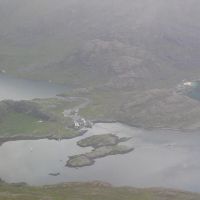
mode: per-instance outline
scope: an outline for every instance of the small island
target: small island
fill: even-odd
[[[81,147],[91,147],[96,148],[104,146],[113,145],[114,145],[118,144],[120,140],[119,139],[118,137],[112,134],[106,134],[102,135],[95,135],[81,140],[76,143]]]
[[[79,155],[78,155],[70,157],[69,160],[68,160],[66,165],[67,167],[76,168],[82,167],[89,166],[93,165],[95,162],[94,160],[90,158],[83,154]]]
[[[130,152],[134,150],[134,149],[135,148],[124,145],[118,144],[129,140],[131,138],[119,138],[119,137],[112,134],[105,134],[103,135],[95,135],[81,140],[77,142],[78,145],[82,147],[93,147],[94,149],[90,152],[83,154],[72,156],[69,159],[66,164],[67,167],[76,168],[82,167],[89,166],[93,165],[95,163],[95,159],[102,158],[107,156],[121,154],[125,154]]]

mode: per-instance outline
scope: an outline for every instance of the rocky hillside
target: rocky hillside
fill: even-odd
[[[74,1],[70,0],[65,1],[60,0],[55,4],[53,0],[35,1],[14,0],[10,3],[4,0],[0,0],[0,5],[0,54],[1,62],[0,67],[11,73],[27,77],[38,79],[50,79],[59,82],[65,82],[72,83],[78,86],[99,85],[105,84],[114,87],[122,88],[127,87],[145,89],[163,87],[170,87],[184,79],[198,78],[200,73],[199,62],[200,31],[198,23],[200,4],[198,0],[177,0],[173,1],[157,0],[109,0],[105,1],[93,0],[88,0],[83,2],[79,0]]]
[[[199,127],[199,102],[172,92],[184,80],[195,80],[200,78],[200,28],[198,20],[200,16],[199,12],[200,4],[199,0],[175,0],[171,1],[161,0],[89,0],[85,1],[77,0],[60,0],[56,2],[52,0],[35,1],[19,0],[14,0],[10,3],[4,0],[0,0],[0,69],[8,73],[34,79],[42,79],[71,84],[77,87],[91,88],[109,88],[109,91],[117,89],[119,101],[102,100],[96,103],[101,104],[97,110],[95,105],[91,105],[90,111],[84,112],[88,115],[96,116],[103,111],[99,109],[103,107],[107,112],[106,117],[110,116],[135,125],[139,125],[180,128],[194,128]]]
[[[152,127],[164,128],[181,129],[187,129],[194,130],[200,128],[200,105],[199,101],[194,100],[186,96],[180,95],[170,90],[149,90],[151,91],[144,92],[133,96],[129,99],[123,103],[119,110],[118,119],[124,122],[141,127],[147,127],[145,128]]]

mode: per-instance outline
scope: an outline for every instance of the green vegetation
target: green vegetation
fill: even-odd
[[[165,128],[187,130],[195,130],[200,129],[200,124],[199,120],[200,116],[200,107],[199,101],[197,101],[181,94],[177,93],[175,89],[161,89],[163,90],[157,89],[143,91],[139,91],[128,89],[127,90],[109,89],[105,87],[101,88],[90,90],[89,94],[83,95],[91,100],[89,105],[82,109],[80,109],[80,115],[88,119],[93,120],[107,121],[114,120],[133,126],[147,128]]]
[[[80,135],[80,133],[72,129],[66,129],[67,125],[71,123],[71,119],[64,117],[63,112],[64,110],[73,107],[80,102],[69,102],[65,100],[54,98],[56,99],[37,99],[30,101],[4,101],[0,102],[0,135],[1,138],[6,137],[6,138],[13,137],[21,136],[28,137],[44,137],[44,136],[56,138],[72,138]]]
[[[83,139],[79,141],[78,142],[77,144],[82,147],[88,147],[90,146],[94,148],[97,148],[102,146],[115,145],[118,143],[119,143],[119,138],[116,136],[112,134],[105,134],[103,135],[94,135],[90,137]]]
[[[17,133],[23,134],[29,134],[31,133],[38,128],[42,128],[43,124],[42,123],[38,123],[38,119],[34,117],[30,116],[26,114],[20,113],[10,113],[5,116],[5,118],[1,121],[0,126],[1,126],[0,130],[0,134],[1,136],[14,135]]]
[[[105,157],[110,155],[125,154],[130,152],[134,150],[134,148],[123,145],[114,145],[110,146],[104,146],[97,148],[90,152],[85,154],[88,158],[93,159]]]
[[[103,1],[83,2],[79,0],[75,3],[71,0],[61,2],[55,6],[47,0],[28,3],[14,0],[12,4],[1,2],[1,6],[4,11],[0,15],[2,21],[0,27],[3,32],[0,37],[0,70],[10,74],[38,80],[49,80],[64,83],[78,87],[103,87],[108,89],[107,91],[97,90],[87,96],[93,100],[88,107],[81,110],[81,114],[92,119],[115,119],[135,126],[193,129],[200,128],[200,124],[198,120],[200,116],[199,101],[198,103],[178,95],[169,90],[174,88],[185,79],[192,80],[198,79],[200,74],[199,61],[199,45],[196,45],[200,34],[191,34],[191,27],[193,27],[193,33],[198,33],[197,21],[199,14],[194,8],[194,2],[188,1],[186,5],[177,0],[173,4],[166,1],[152,6],[152,3],[144,0],[138,1],[130,1],[122,5],[118,3],[113,7],[111,0]],[[150,18],[146,19],[146,13],[156,13]],[[170,28],[163,32],[163,27],[169,27],[170,23]],[[34,12],[40,7],[36,16]]]
[[[78,47],[82,42],[77,39],[73,41],[67,39],[61,40],[57,39],[55,40],[48,36],[44,38],[43,37],[42,42],[40,40],[36,42],[32,45],[24,46],[11,41],[0,41],[0,58],[1,60],[0,69],[4,69],[9,74],[13,75],[17,77],[27,78],[37,80],[52,80],[58,83],[62,83],[66,82],[66,73],[62,73],[61,71],[53,70],[47,70],[43,69],[44,66],[48,66],[49,63],[56,63],[61,61],[65,57],[72,54]],[[29,69],[27,71],[27,65]],[[53,72],[54,78],[52,75]]]
[[[53,82],[66,83],[80,87],[101,87],[106,89],[95,89],[84,96],[91,100],[88,106],[80,109],[80,115],[90,120],[116,120],[133,126],[184,129],[200,129],[200,103],[194,100],[178,94],[172,89],[184,79],[198,79],[200,72],[199,62],[200,42],[199,25],[199,1],[161,1],[131,0],[122,3],[118,0],[113,7],[113,0],[100,1],[96,0],[88,1],[76,0],[60,1],[56,4],[54,0],[15,1],[10,2],[5,0],[0,2],[1,9],[0,16],[1,21],[0,26],[0,70],[15,76],[39,80],[52,80]],[[46,100],[35,100],[28,102],[0,102],[0,136],[6,137],[26,135],[31,136],[40,136],[51,135],[55,137],[73,137],[79,133],[71,129],[64,128],[71,123],[71,118],[64,118],[62,113],[65,108],[74,107],[73,103],[50,99]],[[19,188],[8,185],[0,185],[0,199],[33,200],[91,199],[158,200],[177,200],[200,199],[198,195],[179,193],[172,191],[137,190],[129,189],[99,188],[88,185],[68,186],[36,188],[27,187]]]
[[[83,95],[91,100],[90,104],[84,108],[80,110],[80,115],[92,120],[116,120],[117,118],[117,112],[118,112],[123,101],[128,97],[126,93],[126,91],[121,91],[117,89],[110,89],[100,88],[98,89],[92,89],[86,93],[80,93],[80,95]]]
[[[31,187],[22,185],[10,185],[2,183],[0,186],[0,200],[75,200],[79,199],[84,200],[128,200],[200,200],[200,195],[198,194],[183,192],[174,190],[154,189],[145,189],[125,188],[127,187],[119,188],[111,187],[108,183],[94,182],[90,183],[69,183],[52,186],[35,187]]]

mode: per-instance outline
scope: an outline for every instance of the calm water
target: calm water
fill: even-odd
[[[37,185],[52,184],[71,181],[88,181],[99,180],[109,182],[114,185],[121,186],[127,185],[137,187],[165,187],[181,189],[200,192],[200,133],[183,133],[165,130],[159,131],[158,130],[150,131],[134,128],[117,123],[115,124],[96,124],[84,137],[96,134],[113,133],[119,136],[130,136],[134,137],[127,144],[135,147],[135,151],[125,155],[110,156],[106,158],[98,159],[94,166],[77,169],[71,169],[64,166],[69,156],[90,151],[90,148],[79,148],[76,143],[81,137],[75,139],[59,141],[48,140],[26,141],[16,141],[4,143],[0,148],[0,177],[7,182],[25,182],[32,185]],[[5,99],[21,100],[22,99],[43,98],[52,97],[59,93],[64,92],[68,89],[66,86],[40,81],[30,81],[22,79],[17,79],[2,75],[0,75],[0,100]],[[62,175],[54,177],[47,175],[50,173],[59,173]]]
[[[76,145],[78,138],[70,140],[56,141],[43,140],[35,141],[25,141],[7,142],[0,147],[0,177],[8,182],[26,182],[32,185],[52,184],[56,183],[72,181],[88,181],[99,180],[109,182],[114,185],[121,186],[127,185],[137,187],[164,187],[181,189],[200,192],[200,159],[199,155],[200,149],[200,135],[196,133],[184,133],[168,131],[146,131],[126,126],[122,124],[117,123],[115,124],[96,124],[84,137],[94,134],[113,133],[120,136],[133,136],[133,139],[127,144],[135,147],[135,151],[125,155],[110,156],[106,158],[100,159],[93,166],[77,169],[73,169],[65,167],[66,161],[70,155],[90,151],[90,148],[81,148]],[[49,176],[48,173],[61,173],[61,175],[56,177]]]
[[[66,85],[63,85],[51,83],[47,81],[34,81],[23,79],[14,78],[9,76],[0,74],[0,100],[8,99],[17,100],[29,100],[35,98],[46,98],[53,97],[57,94],[65,92],[69,89]]]

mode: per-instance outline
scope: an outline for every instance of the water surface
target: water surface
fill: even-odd
[[[18,78],[15,78],[7,75],[1,74],[0,75],[0,100],[8,99],[17,100],[30,100],[34,98],[48,98],[56,96],[58,94],[65,92],[70,88],[65,85],[58,84],[47,82],[49,81],[36,81]]]
[[[135,147],[135,151],[128,154],[122,155],[111,156],[97,160],[93,166],[76,169],[65,167],[66,162],[69,156],[90,151],[90,148],[82,148],[77,146],[76,143],[82,137],[69,140],[57,141],[49,140],[6,142],[0,148],[0,177],[8,182],[26,182],[32,185],[40,185],[74,181],[88,181],[99,180],[109,182],[117,186],[150,187],[163,187],[180,189],[200,192],[200,160],[199,156],[200,148],[200,135],[197,133],[181,133],[177,131],[169,131],[165,130],[159,131],[152,131],[142,130],[118,123],[114,124],[96,124],[84,137],[96,134],[113,133],[119,136],[134,136],[127,144]],[[47,174],[51,173],[56,173],[58,172],[62,175],[54,177]]]
[[[96,134],[114,133],[119,136],[126,136],[134,138],[126,143],[129,145],[135,147],[135,151],[128,154],[122,155],[111,156],[101,159],[97,159],[95,165],[78,169],[74,169],[65,167],[66,162],[69,156],[89,151],[92,149],[78,147],[75,143],[83,137],[68,140],[56,141],[55,140],[15,141],[5,143],[0,146],[0,177],[4,180],[10,183],[15,182],[25,182],[31,185],[35,185],[54,184],[63,182],[78,181],[90,181],[99,180],[109,182],[117,186],[150,187],[161,187],[174,188],[193,191],[200,192],[200,159],[199,155],[200,149],[200,133],[182,133],[178,131],[156,130],[144,130],[131,127],[118,123],[113,124],[96,124],[84,137],[90,136]],[[64,92],[69,89],[66,86],[42,81],[33,81],[22,79],[13,78],[5,75],[0,75],[0,100],[7,99],[19,100],[23,99],[44,98],[54,97],[56,94]],[[50,176],[49,173],[60,173],[60,176]]]

